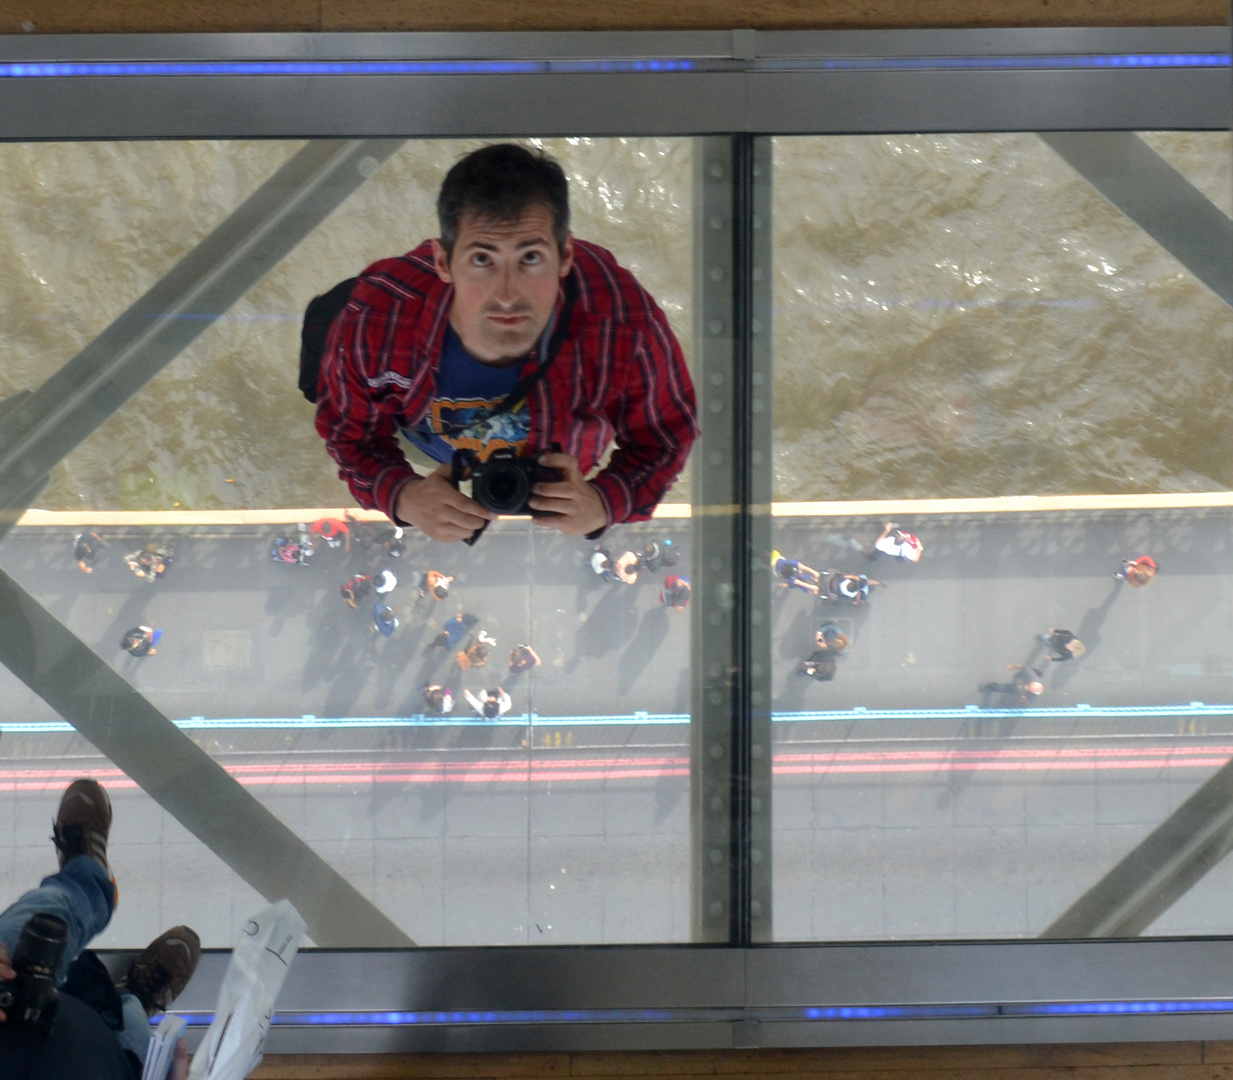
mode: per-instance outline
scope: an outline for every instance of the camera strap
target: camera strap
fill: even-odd
[[[552,327],[545,346],[534,370],[520,379],[509,393],[496,407],[472,419],[468,426],[481,422],[485,422],[508,412],[517,412],[524,406],[532,390],[544,376],[560,351],[569,332],[571,319],[579,294],[577,281],[572,273],[566,277],[564,285],[565,299],[560,313]],[[466,465],[461,451],[455,453],[452,465],[451,483],[457,489]],[[486,522],[463,542],[469,546],[473,546],[488,526]]]

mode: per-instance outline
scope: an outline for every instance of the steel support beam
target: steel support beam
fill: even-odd
[[[1222,300],[1233,307],[1233,221],[1132,131],[1074,131],[1042,133],[1038,136],[1085,178],[1097,191],[1145,231]]]
[[[1044,931],[1041,938],[1132,937],[1141,933],[1225,857],[1233,845],[1233,760],[1221,768],[1186,801]]]
[[[1224,858],[1233,845],[1233,765],[1224,766],[1143,841],[1041,933],[1042,938],[1123,937],[1139,935]],[[1233,306],[1233,221],[1133,132],[1056,132],[1039,136],[1108,199],[1229,305]]]
[[[0,446],[0,538],[4,535],[47,482],[51,469],[114,413],[277,264],[395,152],[403,140],[350,140],[308,143],[162,279],[36,391],[9,399]],[[0,573],[0,660],[257,890],[270,899],[291,897],[308,922],[317,945],[411,945],[412,941],[16,583]]]
[[[305,919],[313,942],[322,947],[411,947],[415,943],[117,673],[8,575],[0,570],[0,661],[266,899],[290,898]]]
[[[741,945],[771,940],[771,734],[769,677],[771,442],[770,222],[771,139],[738,136],[698,138],[694,143],[695,197],[695,296],[694,369],[700,391],[702,434],[693,451],[694,501],[693,531],[695,588],[692,608],[691,847],[692,884],[691,917],[693,940]]]
[[[0,442],[0,536],[26,508],[22,496],[138,391],[302,241],[402,144],[401,139],[309,142],[165,276],[24,402],[20,413],[7,416]]]

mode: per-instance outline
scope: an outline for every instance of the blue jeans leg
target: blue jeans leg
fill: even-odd
[[[123,1030],[117,1033],[121,1046],[135,1054],[144,1066],[153,1030],[144,1008],[136,996],[122,991],[121,996],[124,1024]]]
[[[67,945],[57,977],[57,983],[63,983],[69,965],[109,923],[114,907],[114,887],[107,873],[99,862],[87,855],[78,855],[68,860],[60,872],[44,879],[37,888],[25,894],[0,915],[0,941],[11,955],[25,925],[37,913],[55,916],[65,922],[68,934]]]

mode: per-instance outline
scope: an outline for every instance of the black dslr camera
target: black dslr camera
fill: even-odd
[[[472,482],[472,498],[487,509],[503,515],[519,515],[550,516],[550,512],[536,511],[529,506],[533,485],[542,482],[554,482],[563,479],[560,470],[540,465],[534,457],[524,457],[509,449],[494,450],[486,461],[481,461],[472,450],[456,450],[452,459],[452,482],[456,485],[469,475]]]
[[[454,451],[451,463],[451,482],[456,489],[461,481],[470,477],[472,484],[472,498],[482,506],[498,514],[509,515],[556,516],[549,512],[533,510],[528,504],[535,483],[554,482],[564,479],[559,469],[540,465],[535,457],[524,457],[509,449],[494,450],[484,462],[473,451],[465,448]],[[464,542],[472,546],[483,532],[486,523]]]
[[[22,1024],[34,1027],[45,1037],[50,1036],[58,1003],[58,992],[56,988],[56,973],[66,948],[67,938],[67,925],[56,917],[40,913],[33,916],[23,929],[10,962],[17,976],[12,981],[0,980],[0,1008],[6,1013],[9,1024]]]

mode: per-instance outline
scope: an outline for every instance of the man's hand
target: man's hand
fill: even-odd
[[[534,518],[536,524],[556,529],[567,535],[583,536],[608,525],[607,510],[596,489],[584,479],[575,457],[562,453],[544,453],[537,458],[541,465],[558,469],[564,476],[559,482],[547,482],[534,485],[529,503],[534,510],[550,512],[556,516]]]
[[[396,500],[395,511],[397,518],[419,528],[432,539],[440,541],[466,540],[488,521],[495,520],[497,516],[457,490],[450,482],[451,469],[450,465],[443,465],[435,471],[422,479],[409,481],[400,490]]]
[[[174,1054],[170,1076],[170,1080],[188,1080],[189,1070],[189,1059],[186,1039],[180,1038],[177,1043]]]
[[[16,972],[10,965],[10,957],[4,945],[0,944],[0,979],[8,980],[12,980],[16,978]],[[5,1022],[8,1016],[0,1009],[0,1022]]]

